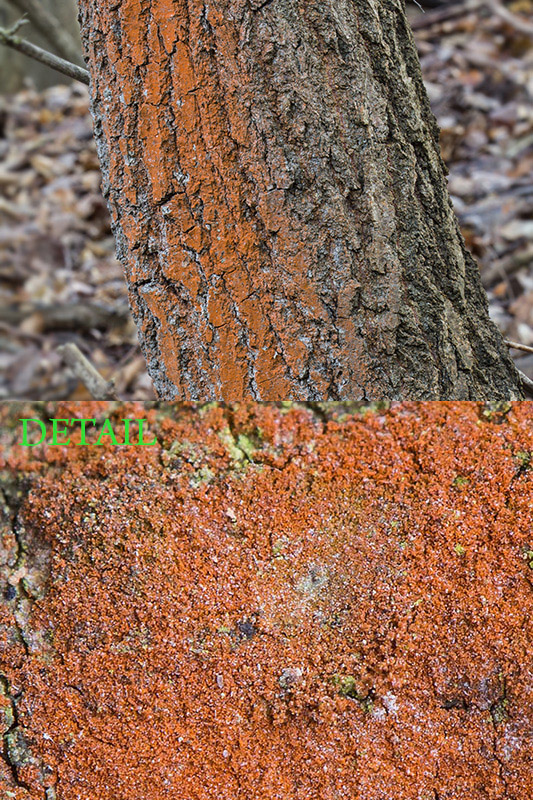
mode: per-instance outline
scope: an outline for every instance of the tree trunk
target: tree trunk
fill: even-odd
[[[448,195],[436,123],[429,106],[402,0],[228,0],[211,4],[198,0],[125,0],[121,3],[79,0],[82,35],[92,79],[92,106],[97,142],[118,250],[126,270],[131,304],[150,372],[159,396],[166,399],[293,399],[322,400],[390,398],[443,399],[515,399],[521,397],[520,381],[499,333],[490,320],[477,266],[465,248]]]

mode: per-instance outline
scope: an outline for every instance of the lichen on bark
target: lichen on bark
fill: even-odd
[[[95,417],[145,417],[159,444],[153,447],[77,446],[79,430],[69,447],[17,447],[10,407],[0,405],[0,477],[18,492],[16,517],[11,511],[2,538],[0,663],[4,728],[17,735],[0,761],[0,779],[18,800],[43,800],[44,789],[58,800],[182,800],[232,800],[240,795],[250,800],[355,797],[382,800],[394,785],[394,799],[507,800],[531,796],[530,737],[533,715],[531,639],[533,612],[530,523],[533,488],[532,404],[406,403],[355,409],[335,404],[176,404],[147,409],[135,404],[67,404],[20,408],[15,416]],[[6,585],[16,586],[16,598],[5,594]]]

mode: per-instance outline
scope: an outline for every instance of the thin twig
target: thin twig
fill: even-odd
[[[114,380],[106,381],[95,368],[74,343],[68,343],[56,348],[57,352],[82,382],[94,399],[99,400],[116,400],[118,399],[115,389]]]
[[[450,6],[442,9],[438,9],[426,13],[424,17],[420,16],[411,21],[411,29],[416,30],[432,27],[432,26],[464,15],[468,12],[477,8],[483,4],[484,0],[467,0],[460,4],[450,4]]]
[[[511,348],[529,353],[533,353],[533,347],[528,346],[523,344],[507,340],[504,340],[506,345]]]
[[[523,385],[524,393],[529,396],[533,398],[533,381],[529,377],[519,370],[517,370]]]
[[[58,54],[65,59],[77,63],[83,63],[80,49],[73,38],[60,21],[49,8],[44,8],[40,0],[9,0],[10,4],[22,13],[27,15],[36,29],[40,32]]]
[[[525,251],[513,254],[504,261],[500,261],[492,266],[487,270],[482,273],[482,283],[485,288],[489,288],[496,280],[505,278],[516,272],[521,268],[530,264],[533,260],[533,248],[530,248]]]
[[[24,25],[29,23],[29,19],[28,19],[26,14],[23,14],[10,28],[6,30],[7,34],[12,36]]]
[[[0,28],[0,43],[10,47],[72,78],[88,85],[90,80],[88,71],[87,70],[61,58],[13,34],[28,20],[21,19],[10,29],[6,29]]]
[[[487,4],[494,14],[498,16],[516,31],[525,36],[533,38],[533,25],[523,17],[516,14],[505,8],[499,0],[486,0]]]
[[[500,0],[465,0],[465,2],[455,4],[451,4],[447,7],[437,9],[425,15],[425,17],[418,17],[411,22],[411,26],[413,30],[428,28],[458,17],[464,16],[469,12],[484,7],[505,21],[512,27],[519,32],[529,37],[533,37],[533,26],[523,17],[513,13],[503,6]]]

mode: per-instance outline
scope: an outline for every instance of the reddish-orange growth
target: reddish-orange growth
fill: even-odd
[[[399,404],[388,410],[324,421],[300,406],[286,409],[252,403],[230,408],[167,407],[161,411],[121,405],[113,416],[148,416],[161,445],[153,448],[41,448],[36,455],[13,447],[1,467],[35,479],[20,511],[28,547],[24,596],[2,603],[2,664],[30,758],[17,768],[18,790],[5,770],[4,785],[18,798],[42,800],[43,786],[56,787],[58,800],[235,800],[337,800],[341,798],[372,800],[479,800],[532,797],[530,740],[533,717],[531,673],[533,542],[531,535],[533,408],[525,402],[500,411],[469,403]],[[55,417],[103,414],[104,405],[68,405],[55,409]],[[38,589],[44,568],[35,553],[46,553],[47,588]],[[15,608],[26,645],[15,634]]]

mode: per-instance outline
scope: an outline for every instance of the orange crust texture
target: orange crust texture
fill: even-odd
[[[5,749],[0,764],[0,797],[21,800],[385,800],[527,800],[532,797],[533,655],[532,404],[401,403],[349,413],[339,404],[250,404],[169,405],[149,410],[134,404],[57,404],[50,417],[147,417],[149,438],[159,438],[155,447],[21,447],[5,443],[0,465],[6,491],[2,545],[0,621],[1,716]],[[7,431],[13,417],[7,406],[0,408],[0,424]]]

